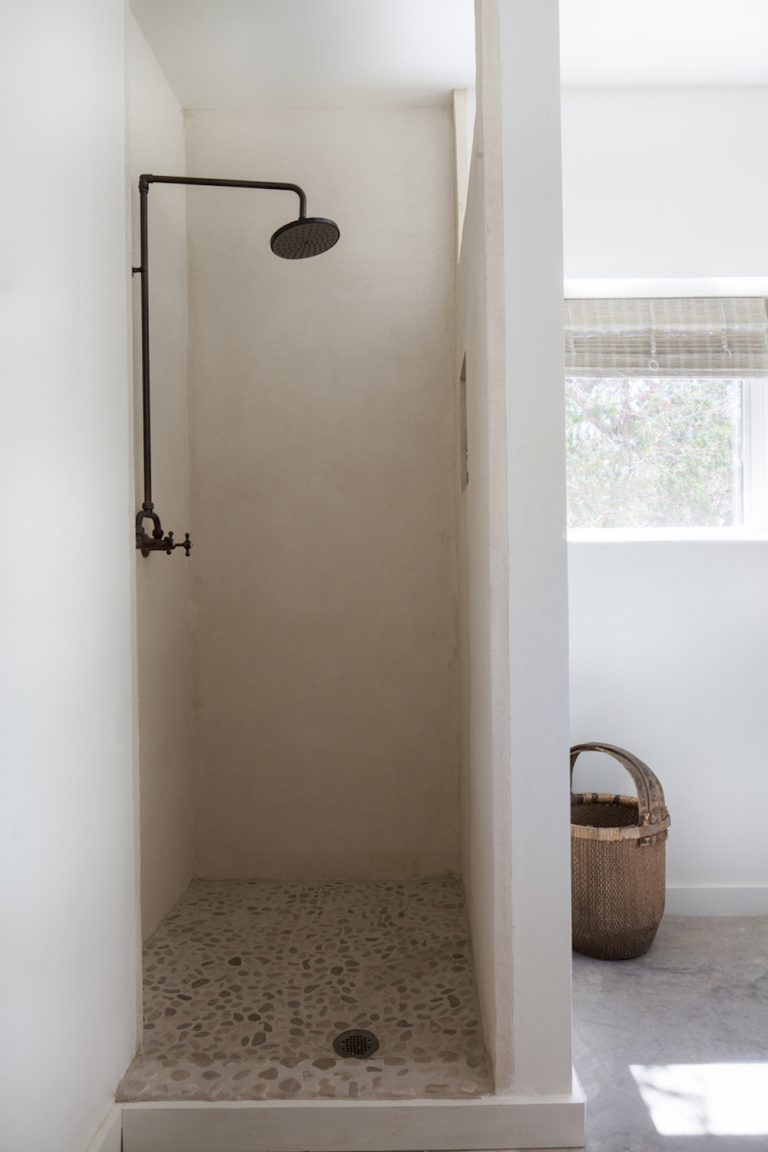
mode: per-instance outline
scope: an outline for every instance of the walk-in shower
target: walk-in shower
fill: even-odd
[[[299,216],[276,230],[270,241],[272,252],[281,258],[293,260],[320,255],[334,246],[340,238],[340,231],[335,222],[327,218],[306,216],[306,196],[302,188],[292,183],[142,174],[139,179],[140,207],[140,265],[131,270],[141,278],[142,411],[143,437],[143,471],[144,491],[143,502],[136,516],[136,546],[146,558],[154,551],[163,551],[170,555],[175,548],[182,547],[189,557],[192,544],[188,532],[181,543],[175,541],[173,532],[164,533],[159,515],[155,510],[152,495],[149,319],[148,202],[149,185],[153,183],[285,191],[294,192],[299,197]],[[146,520],[152,520],[152,531],[149,535],[144,526]]]

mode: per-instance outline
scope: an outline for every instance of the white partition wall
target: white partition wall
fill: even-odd
[[[5,112],[0,129],[3,163],[3,263],[0,296],[0,458],[5,502],[0,659],[2,806],[0,818],[0,994],[2,1025],[0,1064],[0,1147],[9,1152],[82,1152],[114,1102],[115,1087],[136,1046],[138,944],[134,833],[134,683],[130,429],[127,326],[129,271],[126,238],[124,8],[121,0],[30,0],[2,6],[0,17],[0,74]],[[99,1147],[120,1148],[117,1125],[106,1125]]]
[[[469,481],[460,499],[461,622],[464,741],[462,779],[464,866],[482,1013],[499,1093],[568,1096],[572,1083],[570,1040],[570,938],[565,521],[562,428],[562,281],[557,0],[480,0],[478,6],[478,115],[459,278],[458,373],[464,363]]]
[[[516,1092],[554,1093],[571,1091],[570,791],[568,785],[568,741],[567,567],[565,541],[564,410],[562,358],[562,281],[560,101],[557,0],[509,0],[501,4],[500,34],[502,79],[503,231],[506,355],[509,590],[511,827],[513,1030],[512,1084]]]

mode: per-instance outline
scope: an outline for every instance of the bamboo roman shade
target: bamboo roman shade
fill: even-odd
[[[743,378],[768,376],[768,316],[763,298],[566,299],[565,357],[567,377],[720,377]]]

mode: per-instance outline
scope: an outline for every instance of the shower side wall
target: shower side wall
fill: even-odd
[[[458,871],[458,713],[452,367],[455,254],[451,115],[448,108],[298,109],[235,113],[190,112],[186,117],[189,173],[298,182],[308,193],[308,214],[334,217],[342,228],[340,244],[318,259],[284,262],[269,252],[270,233],[297,214],[296,197],[285,193],[198,189],[189,195],[192,488],[198,533],[193,560],[197,612],[195,668],[201,758],[197,794],[196,873],[207,877],[382,878]]]
[[[191,879],[192,697],[190,634],[191,563],[180,553],[137,557],[137,581],[142,932],[145,939],[182,894]],[[178,539],[190,528],[188,486],[186,209],[184,189],[153,184],[149,202],[149,241],[152,380],[153,496],[165,530],[173,530]],[[139,265],[138,176],[143,172],[182,174],[186,171],[183,114],[133,16],[129,12],[127,32],[128,88],[128,167],[131,200],[134,265]],[[141,420],[141,362],[138,277],[133,280],[133,348],[137,508],[142,499]]]
[[[456,388],[465,355],[469,482],[458,503],[462,705],[462,837],[465,879],[480,1004],[498,1094],[566,1097],[571,1093],[567,635],[564,486],[558,26],[556,0],[479,0],[476,5],[478,68],[477,119],[458,283]]]

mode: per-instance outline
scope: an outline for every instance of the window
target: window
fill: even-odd
[[[765,463],[766,419],[762,380],[768,373],[768,324],[764,300],[749,298],[683,298],[566,300],[566,429],[569,529],[653,531],[676,535],[702,529],[764,534],[768,528]]]

